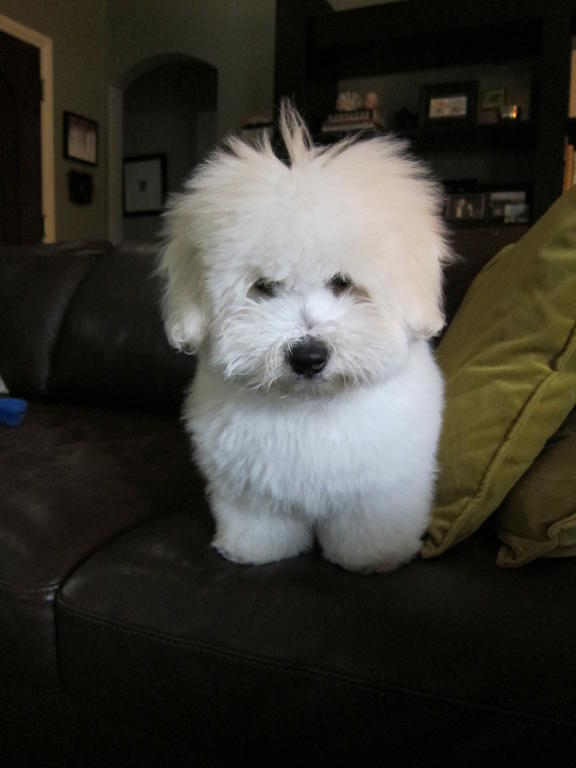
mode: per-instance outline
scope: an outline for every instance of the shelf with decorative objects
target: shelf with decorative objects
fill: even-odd
[[[529,206],[529,223],[540,217],[562,191],[566,135],[574,147],[576,119],[566,124],[566,99],[570,76],[571,35],[576,28],[576,0],[461,0],[457,5],[446,0],[429,0],[425,3],[396,2],[335,12],[325,0],[277,0],[275,100],[291,95],[307,119],[315,136],[324,142],[331,142],[357,128],[370,136],[383,130],[407,139],[413,152],[428,162],[439,179],[475,178],[477,188],[517,192],[528,190],[524,204],[514,194],[507,203],[510,217],[524,217]],[[355,126],[352,115],[338,117],[334,114],[338,91],[375,91],[380,94],[382,115],[362,115],[367,123]]]
[[[379,126],[361,125],[348,130],[345,126],[339,130],[338,122],[334,121],[332,130],[323,130],[317,135],[318,141],[325,143],[338,140],[352,133],[356,132],[367,137],[380,134],[396,136],[407,140],[416,152],[439,151],[453,150],[455,146],[462,145],[468,150],[481,150],[503,151],[524,149],[523,150],[535,149],[536,127],[532,121],[520,121],[512,123],[443,126],[439,127],[419,127],[410,129],[394,128],[386,129]],[[576,133],[576,120],[573,129]]]
[[[501,96],[497,122],[478,123],[476,106],[477,84],[473,82],[462,86],[424,89],[425,96],[420,116],[407,114],[397,116],[395,127],[383,128],[385,122],[379,111],[379,98],[377,92],[369,92],[363,96],[358,92],[344,91],[338,95],[335,112],[330,113],[322,125],[321,132],[315,139],[317,143],[330,144],[343,138],[354,136],[359,140],[377,136],[384,136],[406,140],[411,153],[424,159],[453,152],[455,147],[465,147],[468,155],[489,153],[503,157],[508,153],[514,153],[516,159],[534,152],[536,144],[536,127],[531,120],[522,120],[522,110],[516,105],[506,106],[502,91],[491,94]],[[529,223],[532,201],[532,185],[530,179],[498,181],[471,177],[461,178],[466,167],[463,162],[459,179],[442,178],[447,193],[445,216],[452,226],[461,227],[507,226]]]

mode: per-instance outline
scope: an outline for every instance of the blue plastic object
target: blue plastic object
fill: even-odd
[[[17,426],[21,423],[27,408],[27,402],[21,399],[6,397],[0,399],[0,424],[11,426]]]

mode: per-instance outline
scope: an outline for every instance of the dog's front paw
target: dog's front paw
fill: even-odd
[[[243,565],[261,565],[281,559],[283,556],[270,549],[265,549],[260,546],[246,546],[246,542],[240,543],[236,541],[225,541],[220,537],[216,537],[212,543],[212,547],[223,557],[229,561]],[[286,558],[291,555],[285,555]]]
[[[398,526],[387,526],[385,517],[365,514],[359,515],[344,515],[324,521],[318,526],[318,536],[325,559],[349,571],[366,574],[392,571],[409,562],[417,555],[421,545],[420,531],[408,530],[399,530]]]
[[[363,574],[373,574],[389,572],[395,570],[411,561],[417,554],[421,545],[420,539],[417,545],[409,547],[404,553],[387,553],[383,552],[373,556],[352,555],[349,553],[340,551],[335,552],[325,548],[322,555],[329,561],[339,566],[348,571]]]
[[[224,512],[221,507],[215,514],[217,522],[217,532],[212,545],[223,557],[237,563],[247,565],[260,565],[296,556],[310,549],[313,542],[312,532],[309,526],[303,522],[292,517],[262,512],[255,514],[247,510],[233,510],[228,507]]]

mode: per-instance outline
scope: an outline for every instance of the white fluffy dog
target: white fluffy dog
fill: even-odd
[[[310,549],[316,536],[327,559],[351,571],[389,571],[415,556],[428,520],[434,485],[436,448],[441,424],[443,385],[427,341],[442,328],[441,269],[448,253],[439,211],[440,195],[419,164],[405,157],[402,143],[382,138],[315,148],[299,115],[285,103],[279,124],[289,160],[282,162],[267,141],[256,149],[232,138],[226,150],[217,152],[188,180],[185,193],[174,199],[167,215],[168,242],[162,254],[160,271],[165,280],[164,315],[168,336],[174,346],[199,353],[198,370],[185,407],[185,421],[193,438],[197,460],[206,477],[217,532],[213,544],[225,558],[244,564],[260,564],[295,556]]]

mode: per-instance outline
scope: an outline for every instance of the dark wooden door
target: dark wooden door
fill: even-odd
[[[40,110],[42,94],[39,53],[38,49],[0,31],[0,244],[24,244],[41,242],[43,237]]]

